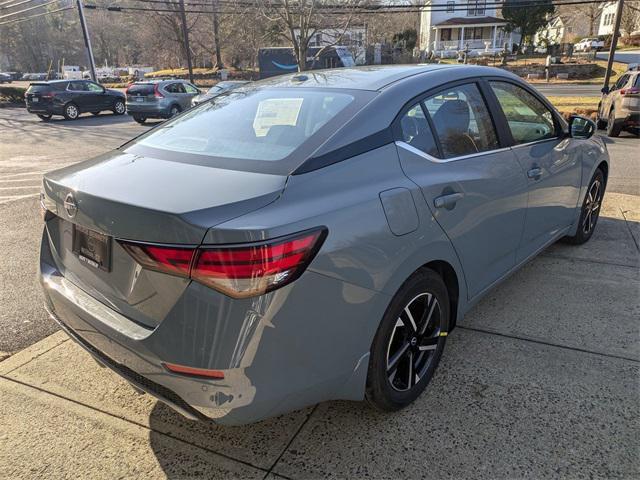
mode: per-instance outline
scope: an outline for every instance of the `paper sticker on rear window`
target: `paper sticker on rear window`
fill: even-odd
[[[262,137],[266,136],[272,126],[296,126],[301,107],[303,102],[303,98],[275,98],[260,101],[257,110],[253,124],[253,127],[256,137]]]

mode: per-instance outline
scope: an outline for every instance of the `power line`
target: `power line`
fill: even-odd
[[[391,6],[380,9],[360,11],[357,14],[369,15],[376,14],[439,12],[464,11],[469,9],[467,4],[458,5],[434,4],[433,6],[417,7],[411,6],[412,10],[406,9],[398,10]],[[84,6],[88,9],[103,10],[118,12],[130,11],[135,12],[178,13],[179,10],[167,8],[148,8],[124,6],[105,6],[90,4]],[[607,3],[610,0],[577,0],[563,1],[555,0],[551,2],[547,2],[538,0],[523,0],[518,4],[518,8],[525,8],[551,4],[555,6],[574,5]],[[185,11],[186,13],[201,14],[243,15],[246,13],[239,11],[206,9],[206,10],[190,9]],[[344,15],[346,12],[333,10],[325,11],[320,12],[324,15]],[[160,0],[133,0],[145,3],[174,3]],[[185,2],[185,5],[211,7],[212,4]],[[487,2],[484,6],[503,5],[503,2]]]
[[[0,22],[0,26],[4,25],[8,25],[20,23],[39,17],[47,15],[59,13],[68,10],[73,9],[72,5],[71,6],[63,7],[58,9],[40,13],[28,16],[20,19],[16,19],[3,22]]]
[[[17,3],[10,5],[2,6],[6,4],[0,4],[0,10],[10,9],[28,3],[30,3],[37,0],[22,0]],[[13,2],[16,0],[10,0]],[[8,3],[12,3],[10,2],[5,2]]]
[[[49,2],[34,6],[26,8],[22,10],[2,15],[0,15],[0,19],[6,18],[12,16],[39,8],[41,8],[52,4],[57,3],[62,0],[51,0]]]

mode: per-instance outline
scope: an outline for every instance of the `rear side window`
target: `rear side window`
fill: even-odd
[[[400,121],[400,125],[402,140],[406,143],[432,156],[439,156],[436,143],[421,105],[417,104],[404,114]]]
[[[129,87],[127,91],[128,95],[138,95],[143,96],[152,95],[154,92],[154,85],[150,84],[134,84]]]
[[[490,85],[497,98],[506,118],[510,130],[515,143],[520,144],[556,137],[556,128],[553,114],[549,109],[530,93],[520,87],[507,82],[491,81]]]
[[[85,82],[70,82],[69,85],[68,89],[74,91],[86,91],[88,90],[87,86]]]
[[[478,88],[475,84],[466,84],[444,90],[426,99],[424,104],[431,118],[445,158],[449,158],[473,154],[496,149],[499,145],[495,129],[488,109]]]
[[[172,151],[235,159],[274,161],[283,159],[289,155],[321,128],[340,114],[355,99],[351,94],[325,91],[277,88],[235,91],[216,97],[213,101],[202,104],[140,139],[137,143],[144,146]]]

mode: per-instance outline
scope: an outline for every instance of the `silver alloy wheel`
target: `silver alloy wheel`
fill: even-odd
[[[115,110],[117,114],[122,114],[125,112],[125,108],[126,108],[123,102],[121,101],[117,101],[115,104]]]
[[[601,183],[599,179],[597,179],[590,185],[584,205],[585,213],[582,228],[584,234],[588,235],[594,227],[596,222],[601,204]]]
[[[173,106],[170,111],[170,118],[174,117],[176,115],[180,112],[178,108],[179,107]]]
[[[438,345],[441,335],[441,313],[440,306],[435,296],[430,293],[421,293],[412,299],[405,307],[395,323],[387,345],[386,364],[387,376],[390,386],[396,391],[407,391],[417,384],[427,371]]]
[[[70,119],[74,119],[78,117],[79,113],[78,108],[74,105],[69,105],[66,107],[66,111],[67,115]]]

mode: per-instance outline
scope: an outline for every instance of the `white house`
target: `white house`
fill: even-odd
[[[602,12],[600,18],[600,22],[598,31],[598,35],[611,35],[613,32],[613,28],[617,6],[617,2],[609,2],[604,4],[602,8]]]
[[[436,3],[431,7],[429,2],[422,8],[419,37],[419,46],[422,51],[434,52],[439,56],[453,56],[457,51],[467,48],[478,53],[482,52],[493,53],[503,48],[506,42],[510,48],[515,39],[513,34],[505,32],[506,22],[500,15],[494,1],[489,0],[488,5],[486,0],[455,0],[446,2],[446,8],[439,7],[443,3]]]
[[[586,16],[578,15],[570,16],[561,14],[551,18],[548,23],[537,32],[534,38],[534,45],[550,45],[574,42],[577,37],[583,37],[589,35],[589,21]]]
[[[640,14],[637,10],[637,6],[624,4],[623,20],[620,29],[620,33],[623,35],[630,35],[640,31]],[[617,6],[617,2],[608,2],[603,5],[600,19],[600,23],[598,31],[598,35],[611,35],[613,32],[615,17]]]

